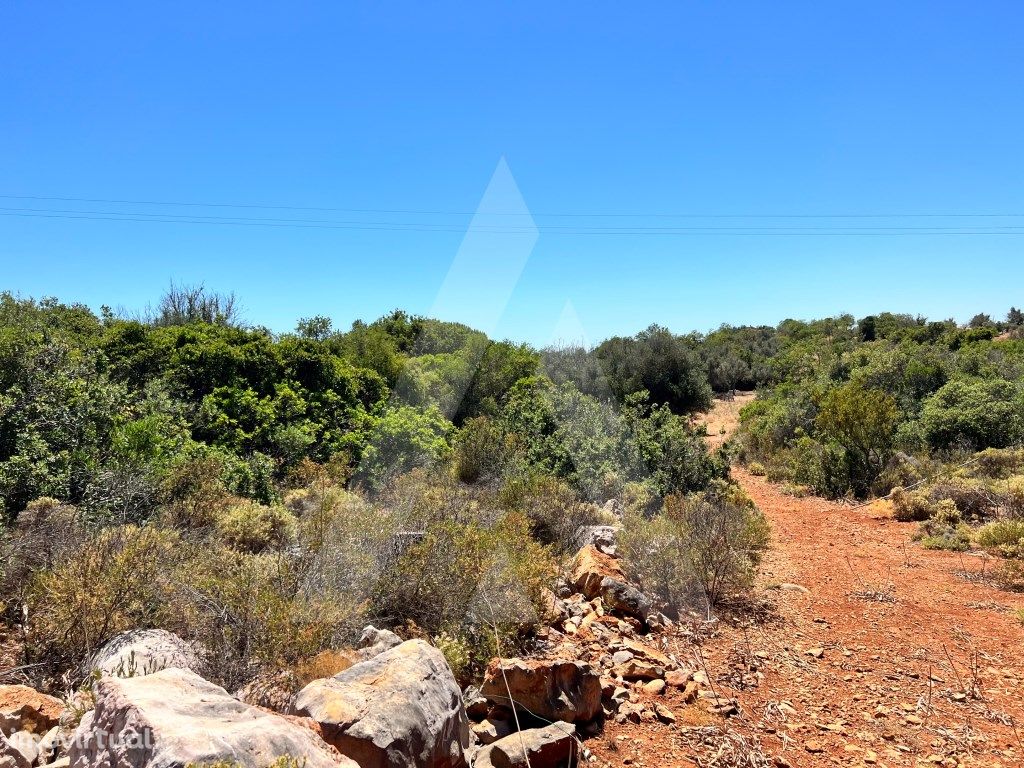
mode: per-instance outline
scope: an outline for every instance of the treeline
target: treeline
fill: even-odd
[[[706,454],[683,416],[709,405],[712,389],[755,384],[750,374],[718,376],[731,352],[707,354],[713,345],[653,327],[635,337],[611,339],[593,350],[561,349],[541,352],[525,345],[493,340],[465,326],[395,312],[372,323],[355,322],[349,331],[337,332],[326,317],[300,320],[294,333],[278,334],[239,323],[234,299],[196,289],[173,288],[148,316],[130,319],[105,310],[98,316],[84,306],[0,296],[0,514],[10,522],[33,498],[50,497],[77,505],[94,517],[137,523],[183,488],[195,467],[215,463],[229,492],[267,503],[279,496],[279,485],[308,461],[328,467],[346,483],[373,492],[408,470],[444,459],[455,461],[466,478],[492,473],[497,462],[517,462],[565,480],[587,499],[602,500],[620,494],[628,482],[645,482],[654,496],[699,488],[725,471]]]
[[[786,322],[779,326],[758,398],[744,409],[739,444],[742,457],[772,478],[815,493],[834,497],[879,495],[921,479],[931,459],[953,463],[985,448],[1001,448],[1021,443],[1024,432],[1024,313],[1013,307],[1001,323],[979,313],[963,328],[955,323],[887,313],[856,320],[849,315],[810,323]]]

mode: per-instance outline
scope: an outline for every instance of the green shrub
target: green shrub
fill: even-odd
[[[899,486],[892,491],[890,498],[893,506],[893,516],[897,521],[906,522],[918,522],[928,520],[934,511],[934,506],[927,492],[923,491],[907,491]]]
[[[282,547],[294,538],[296,530],[296,520],[293,514],[281,506],[267,506],[253,501],[243,500],[232,505],[219,515],[215,524],[218,535],[227,545],[240,551],[255,553]]]
[[[933,506],[931,518],[921,523],[916,537],[926,549],[935,549],[955,551],[966,551],[971,545],[971,532],[969,527],[963,524],[960,512],[952,501],[948,499],[942,499]]]
[[[982,547],[994,550],[1004,557],[1017,558],[1024,556],[1024,520],[999,520],[987,524],[978,529],[975,535],[977,543]]]
[[[443,654],[456,679],[461,682],[466,681],[466,675],[470,668],[473,660],[473,653],[468,641],[465,637],[451,634],[443,631],[432,638],[433,643]]]
[[[30,621],[29,651],[33,658],[72,666],[82,662],[105,642],[118,633],[138,627],[159,626],[160,619],[173,609],[168,598],[174,582],[173,576],[185,555],[180,538],[174,531],[149,527],[125,526],[105,529],[92,536],[64,560],[37,574],[29,588],[27,602]]]
[[[768,545],[768,525],[761,514],[737,487],[718,483],[707,492],[686,497],[673,495],[665,500],[664,511],[653,519],[630,515],[619,537],[626,569],[647,589],[657,594],[676,616],[699,605],[706,612],[729,596],[750,586],[755,568]]]
[[[1024,472],[1024,449],[1016,448],[987,448],[973,456],[977,462],[977,474],[994,479],[1006,479],[1013,475]]]
[[[755,476],[761,477],[766,475],[767,471],[764,465],[760,462],[756,461],[752,461],[747,466],[748,471]]]
[[[983,379],[972,378],[949,381],[923,404],[921,419],[926,437],[933,448],[957,448],[980,449],[988,447],[1002,448],[1007,446],[1020,437],[1024,418],[1024,405],[1019,384],[999,379]]]

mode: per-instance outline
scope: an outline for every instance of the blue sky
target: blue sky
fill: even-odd
[[[1024,10],[1019,3],[445,3],[54,3],[5,3],[0,14],[0,196],[0,289],[136,309],[155,299],[171,279],[238,293],[249,321],[288,331],[299,317],[327,313],[341,328],[399,307],[478,325],[494,335],[538,343],[636,332],[654,321],[679,331],[887,309],[962,319],[1024,303],[1024,151]],[[89,202],[85,199],[290,207],[273,209]],[[201,217],[231,217],[232,223],[189,223]],[[819,218],[884,213],[888,218]],[[730,235],[700,227],[738,227]]]

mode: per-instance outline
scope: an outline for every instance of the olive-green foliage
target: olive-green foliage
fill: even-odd
[[[47,662],[80,663],[115,634],[135,627],[157,625],[170,607],[168,596],[173,589],[174,575],[185,556],[177,533],[170,530],[125,526],[104,529],[89,536],[62,561],[36,572],[29,583],[26,604],[32,620],[30,624],[29,652],[34,658]]]
[[[662,513],[650,519],[634,514],[627,518],[620,538],[622,552],[628,571],[648,589],[656,593],[674,613],[709,611],[728,597],[750,585],[757,564],[768,545],[769,532],[767,522],[749,499],[735,486],[718,483],[706,492],[689,496],[671,496],[666,499]]]
[[[896,520],[904,522],[919,521],[924,521],[929,519],[935,511],[935,506],[926,490],[906,491],[900,487],[896,487],[891,494],[891,499],[893,506],[893,515]]]
[[[215,526],[218,536],[229,546],[243,552],[259,553],[265,550],[281,548],[294,538],[296,529],[296,520],[293,514],[283,507],[275,505],[269,506],[250,500],[240,500],[222,511],[215,520]]]
[[[889,460],[894,450],[893,442],[900,416],[894,398],[880,390],[867,388],[854,381],[829,392],[822,401],[815,425],[819,431],[842,447],[850,486],[855,495],[864,496]]]
[[[1024,436],[1024,390],[1018,383],[996,379],[956,379],[946,384],[924,403],[921,418],[925,435],[931,446],[936,448],[955,447],[977,450],[987,447],[1003,448]]]
[[[921,523],[916,537],[926,549],[937,549],[955,551],[964,551],[970,548],[971,540],[971,529],[963,523],[962,516],[954,503],[949,499],[943,499],[936,503],[930,510],[930,517]]]
[[[1003,556],[1017,558],[1024,557],[1024,520],[1009,519],[990,522],[977,530],[975,538],[979,546],[995,550]]]
[[[368,441],[356,470],[355,479],[371,489],[381,489],[390,478],[407,472],[415,467],[431,465],[448,452],[448,435],[453,429],[452,425],[434,405],[422,410],[408,406],[396,406],[388,409],[371,421],[368,430]]]

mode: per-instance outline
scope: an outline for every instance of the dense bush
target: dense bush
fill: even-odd
[[[925,435],[930,445],[935,448],[951,447],[976,450],[988,447],[1003,448],[1022,438],[1024,421],[1024,390],[1016,383],[1002,380],[958,379],[946,384],[923,404],[921,419]]]
[[[666,499],[662,513],[650,519],[635,514],[628,517],[621,535],[622,553],[629,570],[645,587],[657,594],[677,616],[688,611],[706,612],[737,591],[749,586],[756,566],[768,544],[768,526],[762,515],[737,487],[717,483],[710,491],[689,497],[673,496]]]

